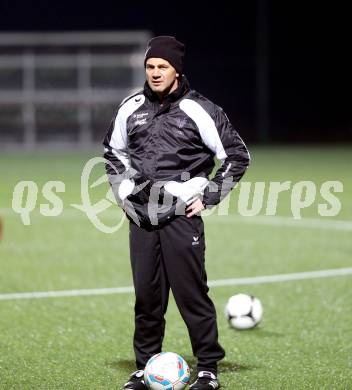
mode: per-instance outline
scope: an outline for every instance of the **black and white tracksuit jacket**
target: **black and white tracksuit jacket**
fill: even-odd
[[[115,196],[130,218],[139,225],[161,225],[182,209],[197,197],[201,197],[207,207],[218,204],[230,191],[241,178],[249,165],[250,157],[247,148],[222,109],[195,91],[190,89],[187,79],[183,75],[178,89],[167,96],[166,100],[161,104],[146,82],[143,90],[128,97],[121,103],[104,140],[104,156],[107,160],[106,168]],[[215,165],[214,157],[220,160],[221,164],[211,181],[207,180]]]

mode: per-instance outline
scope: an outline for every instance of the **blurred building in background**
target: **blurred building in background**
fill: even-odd
[[[11,148],[30,149],[49,147],[69,147],[88,148],[101,142],[114,112],[119,103],[127,96],[143,85],[145,78],[143,64],[145,46],[151,35],[148,31],[128,31],[124,32],[86,32],[4,33],[0,34],[0,149]]]

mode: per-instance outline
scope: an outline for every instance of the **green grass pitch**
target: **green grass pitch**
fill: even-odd
[[[231,390],[318,389],[352,389],[352,275],[332,277],[269,283],[211,287],[210,293],[217,309],[220,341],[227,353],[219,368],[220,380],[224,388]],[[3,221],[3,237],[0,243],[0,298],[9,293],[106,288],[132,286],[129,262],[127,222],[114,235],[97,231],[85,214],[69,205],[81,203],[80,178],[83,167],[89,158],[100,155],[100,150],[90,153],[0,153],[0,215]],[[206,262],[209,280],[251,277],[352,267],[352,180],[352,147],[250,147],[253,161],[243,181],[290,181],[294,184],[300,181],[312,181],[317,187],[317,197],[313,204],[302,211],[302,220],[295,222],[290,209],[291,191],[280,194],[276,217],[265,217],[266,197],[259,217],[240,217],[238,211],[239,187],[234,190],[230,200],[230,215],[205,217],[207,245]],[[134,293],[108,295],[29,299],[0,300],[0,389],[119,389],[134,369],[134,357],[132,347]],[[264,309],[263,320],[257,328],[249,331],[236,331],[230,328],[223,313],[227,299],[240,291],[252,294],[261,299]],[[186,328],[171,298],[168,312],[164,350],[180,353],[194,369],[195,364]],[[34,209],[30,216],[31,225],[25,226],[11,207],[13,188],[21,180],[35,181],[40,189]],[[343,206],[336,217],[320,217],[317,206],[324,201],[318,190],[327,179],[343,182],[344,191],[336,194]],[[63,213],[54,217],[41,216],[40,205],[48,202],[40,191],[49,179],[65,182],[65,192],[57,194],[63,201]],[[102,222],[111,226],[120,215],[113,206],[100,215]],[[106,183],[91,189],[92,202],[104,199],[108,187]],[[101,164],[93,173],[97,179],[105,172]]]

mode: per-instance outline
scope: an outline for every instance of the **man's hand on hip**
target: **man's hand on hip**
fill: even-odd
[[[186,209],[186,215],[187,217],[191,217],[196,214],[203,210],[205,208],[201,200],[199,199],[197,199],[189,205]]]

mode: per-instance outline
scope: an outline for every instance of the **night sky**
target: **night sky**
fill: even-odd
[[[120,2],[103,0],[92,3],[84,1],[64,1],[50,2],[43,0],[36,1],[0,0],[0,30],[5,31],[58,31],[147,29],[155,35],[173,35],[186,44],[186,59],[185,72],[192,86],[224,109],[243,137],[252,142],[258,141],[255,118],[256,12],[256,1],[231,2],[215,2],[212,6],[201,3],[190,8],[190,2],[166,2],[159,1],[147,2],[128,2],[124,5]],[[351,88],[351,63],[348,57],[351,50],[351,33],[348,18],[349,12],[332,3],[304,2],[272,2],[263,0],[268,5],[269,38],[270,140],[277,142],[316,142],[320,143],[344,141],[352,141]]]

